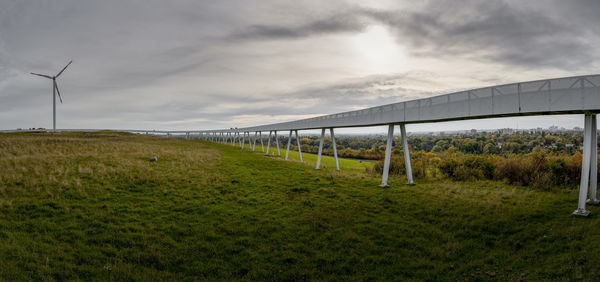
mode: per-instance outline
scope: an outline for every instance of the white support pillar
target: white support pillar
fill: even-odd
[[[388,134],[387,138],[385,155],[383,171],[382,178],[382,182],[380,186],[381,187],[388,187],[388,183],[387,183],[389,175],[389,171],[391,155],[393,144],[393,136],[394,126],[395,125],[391,124],[388,127]]]
[[[242,143],[241,148],[243,151],[245,144],[246,136],[246,132],[243,132]]]
[[[580,183],[580,187],[578,204],[578,208],[573,213],[573,215],[584,216],[589,215],[589,211],[586,210],[586,202],[588,190],[590,171],[591,152],[592,140],[591,136],[592,132],[592,120],[591,115],[585,113],[584,122],[584,145],[582,163],[582,169]]]
[[[277,130],[274,131],[276,145],[277,151],[277,155],[280,156],[280,151],[278,139]]]
[[[325,128],[322,128],[320,140],[318,152],[318,156],[316,165],[316,169],[320,169],[320,165],[322,152],[324,139],[325,132]]]
[[[240,135],[238,131],[238,141],[240,142],[240,147],[243,147],[242,143],[242,139],[239,135]],[[243,132],[244,136],[245,138],[245,132]]]
[[[290,130],[289,133],[287,145],[285,157],[285,160],[288,160],[289,152],[291,141],[292,134],[292,130]]]
[[[262,135],[262,131],[259,131],[259,135],[261,146],[262,153],[263,152],[265,152],[264,148]]]
[[[270,131],[269,134],[267,147],[266,154],[267,156],[269,153],[270,145],[271,141],[272,131]]]
[[[592,132],[591,137],[591,155],[590,178],[590,196],[587,202],[589,204],[598,204],[600,203],[597,199],[597,183],[598,167],[597,136],[597,119],[596,114],[592,114],[591,121],[592,122],[591,127]]]
[[[255,132],[255,133],[252,145],[252,149],[251,149],[253,153],[255,150],[256,140],[258,132]]]
[[[330,128],[330,133],[332,141],[332,146],[334,157],[336,168],[336,170],[340,171],[339,164],[339,160],[338,160],[336,144],[334,133],[334,128]]]
[[[407,184],[412,185],[414,184],[413,180],[411,163],[409,149],[408,142],[408,138],[406,134],[405,125],[404,123],[400,124],[400,128],[402,137],[403,148],[404,154],[405,164],[407,179]]]
[[[304,161],[302,159],[302,154],[300,144],[300,140],[298,136],[298,130],[295,130],[295,138],[296,136],[298,150],[300,162]]]

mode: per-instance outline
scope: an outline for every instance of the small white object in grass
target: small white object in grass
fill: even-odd
[[[152,162],[156,162],[158,160],[157,156],[154,156],[150,158],[149,161]]]

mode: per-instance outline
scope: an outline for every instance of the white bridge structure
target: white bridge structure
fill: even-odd
[[[199,134],[201,138],[217,142],[236,144],[238,141],[243,150],[247,140],[253,152],[258,138],[262,144],[262,132],[269,132],[267,151],[267,155],[273,135],[279,153],[278,131],[289,132],[285,159],[287,160],[293,132],[296,140],[299,153],[302,160],[298,135],[298,130],[308,130],[321,129],[320,140],[316,168],[319,169],[325,133],[328,128],[331,137],[333,153],[337,169],[339,169],[334,130],[338,128],[388,125],[388,131],[381,187],[387,186],[394,130],[397,124],[400,129],[408,184],[414,184],[412,175],[410,155],[405,127],[406,124],[439,122],[446,121],[517,116],[566,114],[584,114],[584,144],[579,199],[577,208],[572,214],[585,216],[589,214],[585,203],[598,204],[597,193],[597,134],[596,113],[600,112],[600,74],[514,83],[468,90],[420,99],[401,102],[358,110],[292,121],[241,128],[214,130],[168,132],[172,133]]]
[[[387,125],[388,131],[381,187],[387,187],[394,129],[397,124],[400,129],[408,184],[414,184],[412,175],[410,155],[405,127],[406,124],[441,122],[459,120],[522,116],[568,114],[584,114],[584,144],[579,199],[574,215],[587,216],[586,204],[599,204],[597,197],[597,130],[596,115],[600,110],[600,74],[559,78],[515,83],[468,90],[431,97],[401,102],[358,110],[292,121],[240,128],[213,130],[175,131],[121,130],[129,132],[163,134],[170,136],[177,134],[184,134],[189,138],[191,133],[202,139],[223,143],[239,144],[242,150],[247,142],[253,152],[259,139],[264,151],[262,132],[268,132],[267,155],[273,138],[280,156],[278,135],[280,131],[289,132],[285,158],[287,161],[293,132],[296,140],[301,162],[302,160],[298,131],[321,129],[316,169],[320,168],[321,158],[325,133],[328,128],[331,137],[333,153],[337,171],[339,166],[335,141],[334,128],[363,127]]]

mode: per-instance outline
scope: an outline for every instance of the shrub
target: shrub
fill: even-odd
[[[440,163],[439,168],[442,173],[453,180],[468,180],[491,179],[495,178],[496,165],[490,157],[484,156],[451,154],[446,156]]]
[[[570,187],[578,184],[580,180],[582,155],[578,153],[572,156],[562,153],[550,152],[546,150],[540,150],[526,154],[510,154],[503,156],[466,154],[449,150],[442,153],[435,153],[417,152],[411,153],[411,159],[413,170],[413,175],[417,178],[424,178],[430,175],[437,178],[437,172],[450,179],[459,181],[489,179],[500,179],[505,181],[509,184],[527,186],[544,189],[558,186],[563,187]],[[390,164],[390,174],[406,174],[402,151],[393,153]],[[381,174],[383,170],[383,160],[375,162],[374,171]]]
[[[498,173],[502,178],[510,184],[516,184],[526,186],[531,186],[537,188],[548,188],[554,185],[559,185],[568,183],[568,177],[564,176],[566,164],[565,160],[554,156],[549,157],[543,152],[534,152],[526,155],[509,155],[499,160]]]
[[[510,184],[521,184],[520,180],[524,177],[521,176],[522,172],[522,167],[521,169],[520,161],[515,158],[502,158],[498,160],[498,175]]]
[[[404,162],[404,159],[399,157],[394,156],[390,159],[390,163],[389,174],[392,175],[401,175],[406,174],[406,170]],[[382,174],[384,165],[384,160],[380,160],[375,163],[373,169],[374,173]]]
[[[437,176],[435,172],[440,159],[434,153],[420,152],[411,153],[411,165],[414,178],[425,178],[429,175],[429,171],[433,171],[432,175]],[[389,174],[392,175],[406,175],[406,170],[403,153],[404,152],[400,151],[395,153],[391,155]],[[380,174],[383,172],[384,160],[379,160],[381,161],[376,162],[374,166],[373,171]]]

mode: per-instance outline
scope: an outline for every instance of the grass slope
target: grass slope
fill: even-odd
[[[596,280],[600,275],[600,247],[599,208],[591,207],[592,217],[576,218],[569,215],[576,206],[576,191],[543,192],[508,186],[497,182],[421,182],[414,186],[405,186],[403,178],[391,178],[391,188],[378,188],[379,176],[363,173],[368,164],[343,159],[341,172],[333,171],[331,158],[325,158],[323,170],[315,170],[313,165],[243,151],[230,145],[103,132],[90,134],[76,133],[55,134],[1,134],[0,140],[0,278],[7,280],[64,280],[68,279],[161,280],[205,279],[212,280],[456,280],[495,279]],[[147,158],[158,155],[158,163],[149,163]],[[314,160],[312,155],[302,154],[307,162]]]

